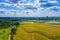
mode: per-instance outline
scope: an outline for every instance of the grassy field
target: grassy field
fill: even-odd
[[[0,40],[8,40],[9,32],[10,32],[10,28],[2,28],[4,29],[0,29]]]
[[[19,27],[17,29],[16,33],[13,37],[13,40],[60,40],[60,25],[56,25],[44,23],[40,24],[42,23],[38,23],[28,22],[23,22],[21,23],[20,23]]]

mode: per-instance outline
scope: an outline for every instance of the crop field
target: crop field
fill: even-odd
[[[17,27],[16,33],[17,34],[13,35],[13,40],[60,40],[60,25],[57,25],[45,23],[40,23],[28,22],[24,22],[20,23],[20,24],[18,28]]]
[[[0,29],[0,40],[8,40],[10,28],[2,28],[4,29]]]

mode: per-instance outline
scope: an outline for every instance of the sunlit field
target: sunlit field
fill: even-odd
[[[13,40],[60,40],[60,25],[57,25],[45,23],[41,23],[29,22],[24,22],[20,23],[20,24],[17,29],[16,32],[17,33],[13,36]]]
[[[10,28],[2,28],[4,29],[0,29],[0,40],[8,40],[9,35],[10,31]]]

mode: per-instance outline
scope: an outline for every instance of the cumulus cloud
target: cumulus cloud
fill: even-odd
[[[32,0],[8,0],[6,1],[13,2],[12,5],[12,6],[20,9],[27,8],[29,7],[29,5],[35,7],[32,9],[40,7],[46,8],[50,7],[55,6],[58,4],[56,0],[33,0],[33,4],[32,2],[31,4]],[[32,8],[31,6],[30,9]],[[26,7],[27,5],[28,7]],[[21,2],[22,2],[22,3],[21,4]],[[25,2],[27,3],[24,3]]]
[[[3,17],[1,16],[6,17],[10,17],[8,16],[12,17],[11,16],[13,17],[15,14],[16,10],[9,10],[2,8],[4,9],[0,9],[0,17]]]
[[[19,10],[11,10],[13,9],[9,10],[5,9],[0,9],[0,13],[4,13],[0,15],[1,17],[1,15],[5,15],[5,17],[8,16],[6,17],[11,17],[9,16],[14,17],[44,17],[48,16],[51,17],[52,15],[52,17],[60,15],[59,12],[60,14],[60,7],[57,6],[57,4],[58,4],[56,0],[36,0],[32,2],[31,1],[33,0],[27,0],[29,1],[25,0],[7,0],[5,1],[10,2],[10,4],[8,3],[0,3],[0,5],[6,6],[10,6],[15,7],[18,9],[21,9]],[[27,2],[25,3],[20,3],[22,2]],[[2,11],[1,12],[1,10],[2,10]],[[3,12],[3,10],[4,10],[4,11]]]
[[[59,11],[60,13],[60,7],[56,6],[52,6],[52,7],[47,8],[47,10],[54,11],[58,13]]]
[[[47,3],[46,4],[42,4],[39,6],[46,7],[44,8],[55,6],[57,4]]]
[[[19,0],[7,0],[13,3],[18,3]]]
[[[18,3],[19,0],[5,0],[6,2],[13,3]]]
[[[11,6],[12,4],[7,3],[3,2],[1,2],[0,5],[3,6]]]
[[[48,7],[56,6],[58,4],[57,1],[52,0],[54,1],[46,0],[43,0],[39,2],[42,2],[40,6],[47,8]]]

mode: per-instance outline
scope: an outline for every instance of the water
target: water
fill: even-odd
[[[56,21],[48,21],[49,24],[60,24],[60,22]]]

